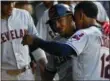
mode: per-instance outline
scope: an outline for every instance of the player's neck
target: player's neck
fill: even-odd
[[[91,19],[87,21],[86,26],[87,27],[91,25],[97,25],[97,21],[95,19]]]

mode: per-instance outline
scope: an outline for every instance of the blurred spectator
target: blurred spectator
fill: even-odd
[[[107,14],[105,9],[101,3],[97,1],[93,2],[97,5],[98,9],[98,11],[97,20],[102,22],[107,21],[109,21],[109,18]]]
[[[52,6],[52,5],[58,3],[55,1],[42,1],[40,4],[36,5],[35,12],[36,10],[35,14],[36,12],[36,22],[41,18],[45,10],[46,10]]]
[[[18,8],[27,10],[31,15],[33,14],[33,10],[31,2],[27,1],[20,1],[16,2],[16,3],[15,7]]]
[[[107,14],[109,17],[110,19],[110,1],[100,1],[104,7],[107,13]]]

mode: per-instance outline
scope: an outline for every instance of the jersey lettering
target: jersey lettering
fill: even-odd
[[[101,77],[104,78],[110,79],[110,55],[106,56],[105,55],[104,53],[103,56],[101,58],[102,65],[101,68]],[[105,63],[108,62],[108,64],[106,66]]]
[[[103,54],[101,58],[101,72],[100,77],[108,79],[110,79],[110,54],[107,55],[104,51],[102,54]],[[102,49],[104,50],[107,49],[109,50],[110,49],[109,44],[110,40],[108,36],[103,35],[102,38],[101,43],[101,47],[107,47]]]
[[[1,43],[3,43],[10,40],[11,38],[12,40],[15,39],[22,38],[27,32],[27,30],[25,29],[22,29],[18,30],[9,30],[11,31],[1,33]]]
[[[81,40],[79,39],[85,34],[83,33],[82,33],[78,35],[74,35],[73,38],[77,40]]]
[[[7,39],[6,38],[5,34],[1,33],[1,43],[6,42]]]
[[[20,36],[18,37],[22,38],[23,36],[23,31],[24,30],[20,29]]]
[[[15,34],[14,30],[11,30],[10,32],[12,39],[16,39],[15,38],[14,32]]]
[[[16,30],[15,31],[15,37],[18,38],[19,38],[19,37]]]

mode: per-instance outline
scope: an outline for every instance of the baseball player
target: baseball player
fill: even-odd
[[[52,31],[49,25],[45,24],[48,19],[49,19],[48,16],[48,11],[47,9],[44,13],[44,14],[38,22],[37,26],[37,30],[40,30],[38,32],[40,33],[41,37],[45,40],[50,40],[48,41],[53,40],[62,42],[59,40],[62,40],[62,36],[60,39],[60,37],[56,37],[55,33]],[[48,69],[50,71],[54,71],[56,67],[58,68],[58,66],[55,65],[59,65],[60,67],[59,66],[60,70],[58,71],[57,71],[59,75],[59,78],[58,76],[54,78],[58,79],[57,80],[61,79],[65,78],[63,79],[67,78],[67,76],[64,69],[61,68],[64,67],[69,66],[67,67],[71,66],[67,63],[62,62],[64,63],[60,63],[56,64],[57,61],[58,63],[60,59],[60,62],[63,58],[63,60],[66,59],[61,57],[55,56],[50,55],[48,58],[48,63],[46,69]],[[74,5],[77,5],[72,3],[68,5],[70,5],[70,8],[73,8],[71,9],[74,13]],[[105,16],[105,18],[102,16],[99,17],[104,20],[107,16]],[[60,66],[61,64],[62,66],[63,67]],[[66,1],[61,1],[64,2]],[[101,9],[100,7],[99,9]]]
[[[28,35],[25,36],[22,42],[25,46],[25,44],[31,45],[32,44],[36,45],[44,50],[50,54],[52,54],[58,56],[64,56],[73,55],[72,65],[73,75],[73,80],[108,80],[110,79],[110,75],[109,70],[110,70],[109,65],[110,67],[109,60],[110,62],[109,56],[110,58],[109,51],[109,42],[110,40],[108,36],[104,35],[102,31],[99,23],[97,23],[96,19],[98,11],[98,9],[96,5],[93,2],[89,1],[82,1],[84,2],[80,2],[75,8],[75,12],[73,17],[72,15],[64,5],[60,4],[58,4],[49,9],[49,16],[50,20],[48,21],[49,25],[50,23],[56,25],[56,29],[62,37],[71,37],[65,42],[67,43],[63,43],[51,41],[45,41],[37,37],[32,36]],[[73,34],[73,30],[72,21],[74,17],[75,24],[77,29],[77,33]],[[50,13],[53,12],[55,13]],[[26,41],[29,40],[31,41]]]
[[[16,2],[10,1],[1,1],[1,29],[0,27],[1,31],[0,33],[1,35],[1,51],[2,49],[1,54],[1,58],[2,56],[1,63],[2,63],[1,70],[2,70],[1,75],[1,79],[4,80],[34,80],[34,77],[31,70],[30,65],[31,60],[30,59],[29,53],[28,46],[23,46],[21,43],[23,36],[28,33],[31,34],[39,36],[38,35],[38,34],[36,30],[32,19],[30,15],[27,11],[15,8],[14,9],[15,3]]]
[[[52,74],[52,70],[53,72],[57,69],[58,70],[56,75],[56,73],[53,74],[53,77],[55,74],[54,80],[58,80],[56,81],[63,79],[64,77],[67,78],[69,76],[68,73],[64,71],[68,70],[66,69],[68,68],[72,68],[70,67],[69,67],[71,63],[69,64],[68,64],[70,61],[70,57],[66,58],[67,57],[64,57],[60,56],[62,57],[56,56],[55,56],[47,54],[48,62],[48,64],[46,66],[46,72],[48,69],[48,76],[50,73],[49,79]],[[51,41],[52,40],[57,41],[61,41],[59,42],[65,41],[65,38],[63,38],[59,36],[56,34],[54,29],[51,29],[49,25],[47,23],[46,25],[46,21],[49,19],[48,15],[48,11],[47,9],[44,13],[44,14],[38,22],[37,25],[37,29],[40,36],[41,34],[42,39]],[[46,73],[44,76],[46,79],[47,77],[47,81],[48,81],[47,75]],[[65,67],[63,70],[62,67]],[[67,61],[68,58],[68,63]],[[69,74],[71,75],[70,72]],[[67,74],[68,76],[66,76]]]

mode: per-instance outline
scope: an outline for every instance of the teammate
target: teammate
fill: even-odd
[[[13,1],[1,1],[1,29],[0,27],[1,31],[0,33],[1,35],[1,50],[2,48],[1,55],[1,59],[2,57],[1,62],[2,66],[1,67],[1,80],[35,80],[35,79],[32,73],[30,66],[30,62],[31,62],[29,54],[28,46],[23,46],[21,43],[23,37],[26,33],[33,34],[38,36],[38,34],[36,30],[32,19],[30,15],[27,11],[19,9],[14,8],[15,4],[15,2]]]
[[[39,47],[48,52],[51,54],[59,56],[64,56],[73,55],[73,76],[73,80],[108,80],[110,79],[109,68],[110,65],[109,64],[110,59],[108,58],[110,57],[109,52],[109,42],[110,40],[108,36],[104,35],[102,31],[101,30],[100,25],[101,24],[97,23],[96,19],[98,11],[97,7],[93,2],[89,1],[82,1],[84,2],[80,2],[75,8],[75,10],[74,17],[72,15],[69,11],[65,10],[65,6],[60,4],[56,5],[49,9],[50,13],[49,11],[50,20],[47,22],[56,25],[56,27],[55,29],[59,32],[61,36],[66,37],[71,37],[65,42],[67,43],[62,43],[56,42],[50,41],[52,42],[42,40],[37,37],[35,37],[28,35],[25,36],[23,41],[22,41],[25,46],[25,44],[29,44],[29,45],[33,43],[35,46],[35,44]],[[73,32],[73,26],[71,26],[72,24],[72,18],[75,18],[74,19],[77,30],[77,31],[74,35]],[[60,10],[65,11],[64,12],[60,12],[62,11]],[[29,40],[31,41],[26,41]]]

